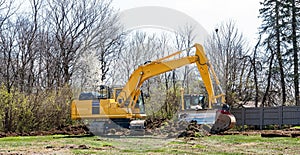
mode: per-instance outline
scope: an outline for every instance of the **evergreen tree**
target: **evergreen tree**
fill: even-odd
[[[284,36],[285,23],[283,18],[284,16],[284,2],[283,2],[276,0],[263,0],[265,1],[260,4],[263,6],[259,11],[260,11],[260,16],[263,20],[263,23],[260,28],[260,34],[263,35],[267,35],[266,39],[264,40],[263,45],[267,47],[267,51],[274,51],[275,57],[276,55],[276,63],[272,64],[270,57],[272,57],[273,53],[268,53],[269,57],[267,63],[271,63],[270,66],[274,66],[269,69],[273,70],[273,74],[276,75],[280,74],[279,75],[281,91],[278,95],[280,96],[281,94],[282,105],[285,105],[286,101],[286,86],[284,68],[283,57],[284,53],[282,48],[281,45],[282,36]],[[268,84],[272,80],[276,81],[277,77],[268,76],[267,82]],[[267,95],[269,90],[266,90]]]
[[[299,31],[299,25],[297,21],[297,17],[299,17],[300,12],[299,1],[293,0],[288,1],[291,3],[291,10],[292,22],[291,20],[292,33],[291,37],[292,41],[293,53],[294,61],[293,59],[294,69],[294,79],[295,95],[296,105],[299,106],[300,106],[300,102],[299,85],[299,69],[298,48],[298,44],[297,39],[300,37],[296,34],[298,33],[297,30]],[[298,19],[299,21],[299,18]]]

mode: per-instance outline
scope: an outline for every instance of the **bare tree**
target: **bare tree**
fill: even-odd
[[[89,31],[90,30],[98,25],[98,20],[100,19],[103,7],[107,7],[105,2],[96,0],[90,1],[81,0],[79,1],[63,0],[49,0],[48,2],[49,8],[47,13],[48,17],[48,22],[51,23],[52,32],[55,37],[56,44],[55,49],[59,54],[55,61],[59,64],[58,65],[59,77],[63,78],[57,80],[57,85],[59,86],[67,84],[70,82],[71,77],[76,69],[75,64],[80,55],[80,47],[82,47],[83,42]]]
[[[25,13],[17,18],[16,24],[15,26],[17,33],[16,41],[18,46],[17,49],[19,51],[16,55],[17,64],[16,65],[17,70],[16,75],[18,79],[17,80],[17,88],[18,88],[23,92],[31,93],[36,84],[35,79],[36,81],[36,75],[38,75],[35,71],[37,67],[38,62],[37,61],[38,59],[37,54],[38,56],[39,47],[36,46],[37,33],[39,24],[38,21],[38,14],[41,4],[38,0],[32,0],[32,14],[27,14]]]
[[[20,132],[34,130],[43,130],[59,126],[68,123],[70,119],[69,114],[69,104],[72,96],[69,85],[76,78],[82,78],[83,83],[93,84],[93,80],[103,80],[110,66],[109,61],[115,60],[118,55],[120,49],[119,47],[123,36],[120,25],[115,11],[110,5],[112,1],[100,0],[88,1],[82,0],[78,1],[64,0],[30,0],[31,9],[14,14],[16,10],[13,6],[13,1],[0,1],[0,59],[1,63],[0,72],[0,80],[1,84],[0,91],[0,131],[16,131]],[[73,76],[84,73],[84,78],[77,76]],[[80,57],[82,61],[78,62]]]
[[[236,27],[234,22],[230,20],[220,25],[215,31],[210,38],[206,44],[208,55],[210,59],[212,64],[213,64],[220,79],[222,87],[225,88],[226,100],[227,104],[232,105],[236,104],[240,100],[246,97],[243,95],[247,94],[244,89],[247,89],[246,85],[250,82],[248,78],[244,74],[249,65],[249,60],[247,61],[244,57],[248,51],[245,40],[243,36]]]
[[[0,73],[2,78],[0,78],[0,82],[5,85],[9,93],[14,83],[14,66],[16,62],[14,61],[16,60],[14,56],[15,54],[14,45],[15,47],[14,39],[16,35],[14,28],[14,24],[11,22],[10,17],[14,15],[17,9],[14,6],[14,1],[12,0],[7,1],[3,0],[0,0],[0,40],[1,38],[0,47],[0,57],[1,61],[0,68]]]
[[[260,98],[260,92],[258,78],[258,72],[259,70],[257,66],[258,66],[257,58],[258,48],[258,47],[261,41],[261,35],[260,35],[257,43],[254,48],[252,60],[250,57],[251,61],[251,62],[253,69],[253,74],[255,89],[255,107],[258,107],[258,103]]]
[[[196,35],[194,31],[195,29],[193,25],[191,25],[187,24],[187,25],[179,29],[179,31],[175,32],[175,43],[176,49],[180,50],[188,49],[187,52],[187,55],[190,55],[190,51],[188,48],[189,48],[194,45],[194,41],[197,34]],[[191,69],[190,71],[190,66],[185,66],[184,69],[182,85],[182,87],[183,87],[187,88],[185,89],[186,93],[190,94],[189,82],[190,84],[189,76]],[[174,73],[175,75],[175,72]]]
[[[265,0],[261,2],[262,8],[258,11],[260,11],[260,17],[262,18],[263,22],[263,23],[260,28],[260,34],[266,34],[267,36],[265,40],[263,45],[270,49],[267,51],[273,51],[276,53],[271,53],[276,55],[274,63],[277,66],[272,68],[278,70],[280,78],[278,80],[274,80],[279,82],[281,87],[280,89],[281,91],[276,94],[281,96],[281,105],[285,105],[287,100],[286,85],[286,74],[284,71],[285,64],[284,63],[284,53],[285,53],[282,47],[283,43],[283,39],[282,38],[285,34],[287,28],[285,24],[286,23],[284,18],[286,13],[285,8],[286,4],[285,3],[289,1]],[[273,57],[273,56],[269,54],[269,56]]]
[[[84,76],[93,76],[90,79],[97,82],[102,84],[106,83],[112,79],[106,75],[111,74],[110,70],[119,56],[120,52],[123,47],[123,40],[125,35],[122,31],[122,27],[120,26],[119,19],[117,12],[111,7],[111,1],[102,0],[104,1],[92,1],[89,5],[88,10],[90,10],[90,13],[86,14],[87,18],[94,18],[87,21],[91,26],[86,27],[85,31],[81,36],[79,40],[83,42],[79,46],[77,53],[79,57],[85,53],[88,52],[88,53],[92,52],[94,56],[98,60],[85,60],[81,59],[81,62],[74,59],[76,64],[72,67],[75,74],[79,74],[86,73],[80,78],[84,78]],[[90,70],[92,68],[97,69],[88,71],[88,70],[82,67],[82,62],[86,62],[84,66],[89,66]],[[93,67],[94,65],[98,65],[98,67]],[[76,80],[75,76],[73,79]],[[76,83],[75,81],[72,83]]]
[[[147,54],[146,53],[144,49],[145,44],[147,37],[146,33],[137,31],[133,34],[132,38],[129,38],[129,41],[125,47],[125,48],[121,53],[120,58],[120,62],[122,63],[118,63],[121,69],[125,74],[125,76],[123,76],[123,82],[125,83],[129,78],[134,69],[138,67],[137,66],[145,62],[144,58],[143,60],[143,55]]]

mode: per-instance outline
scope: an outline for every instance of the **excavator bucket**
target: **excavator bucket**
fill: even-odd
[[[216,114],[216,118],[215,122],[210,130],[210,133],[215,134],[226,131],[234,127],[235,123],[236,123],[236,119],[235,118],[232,114],[228,112],[224,112],[223,110],[218,110]]]
[[[205,103],[205,96],[200,94],[182,94],[182,103],[181,107],[182,107],[181,111],[179,114],[179,119],[187,122],[196,121],[197,121],[197,124],[202,124],[204,129],[209,132],[215,134],[222,132],[223,132],[230,129],[235,125],[236,121],[235,117],[229,112],[230,108],[226,104],[216,103],[213,109],[204,109],[207,107]]]
[[[189,122],[193,121],[197,121],[197,124],[201,124],[203,125],[203,129],[213,134],[218,134],[218,133],[226,131],[234,127],[236,121],[234,116],[228,112],[224,112],[223,110],[218,110],[208,109],[210,110],[190,111],[184,111],[179,113],[179,120]]]
[[[193,121],[197,121],[197,124],[201,124],[203,125],[203,129],[213,134],[218,134],[218,133],[226,131],[234,127],[236,120],[234,116],[230,113],[226,111],[226,113],[224,110],[210,109],[206,109],[208,110],[190,111],[183,111],[179,113],[179,120],[189,122]]]

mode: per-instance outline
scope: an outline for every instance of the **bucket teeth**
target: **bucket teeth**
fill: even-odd
[[[206,131],[208,132],[212,132],[211,131],[212,126],[208,124],[203,124],[202,128]]]

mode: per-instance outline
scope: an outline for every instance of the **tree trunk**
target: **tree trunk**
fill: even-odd
[[[284,106],[286,101],[286,93],[285,82],[285,78],[283,66],[283,62],[281,53],[280,48],[280,33],[279,16],[279,3],[280,2],[276,1],[276,29],[275,27],[276,31],[276,54],[279,65],[280,79],[281,83],[282,95],[281,93],[282,97],[282,106]]]
[[[270,44],[268,40],[268,49],[270,49],[271,53],[270,61],[269,64],[269,68],[267,80],[267,84],[266,88],[262,101],[262,105],[264,108],[265,104],[265,103],[269,94],[269,91],[271,83],[272,72],[272,68],[274,57],[274,53],[272,49],[269,44]]]
[[[297,26],[296,11],[295,0],[292,0],[292,40],[293,48],[294,66],[294,81],[295,93],[295,97],[296,105],[299,106],[300,104],[299,87],[299,72],[298,61],[299,63],[298,56],[298,51],[297,40],[297,36],[296,32]]]
[[[260,43],[261,38],[261,34],[259,37],[259,40],[256,45],[254,50],[252,63],[253,67],[254,76],[255,92],[255,107],[258,107],[259,93],[258,83],[257,72],[256,63],[256,59],[257,49]]]

